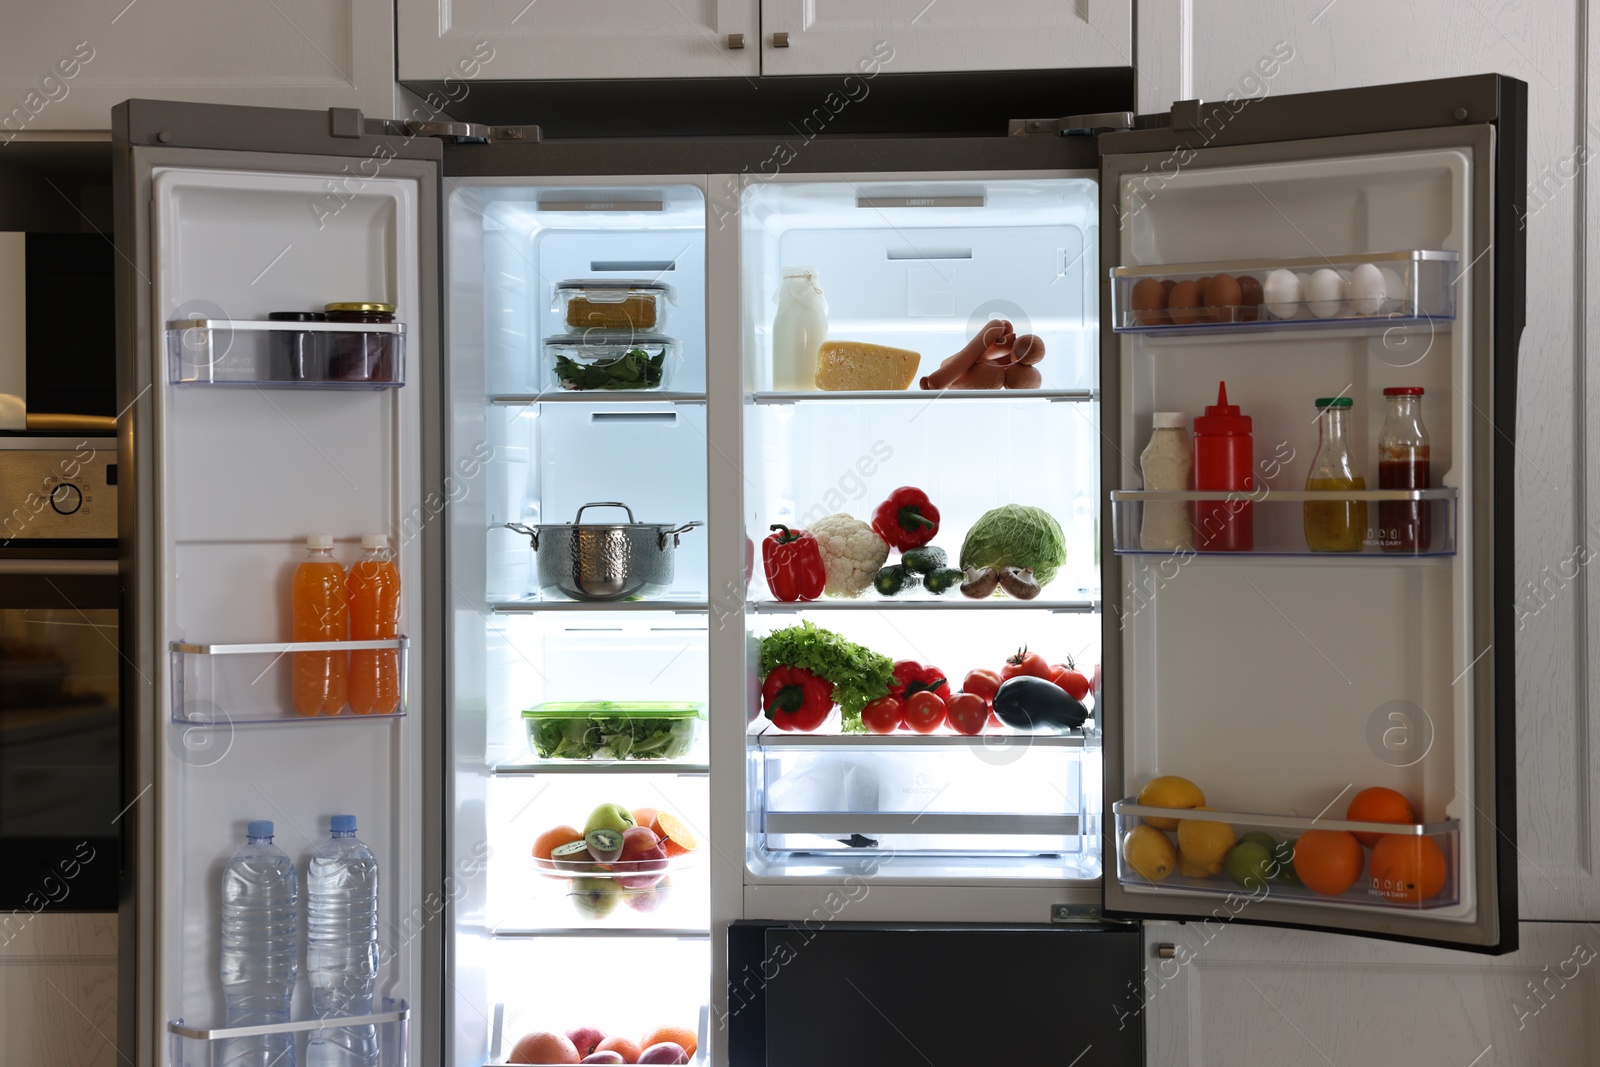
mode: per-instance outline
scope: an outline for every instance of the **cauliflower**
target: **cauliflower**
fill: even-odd
[[[826,574],[825,595],[842,597],[857,597],[871,585],[877,571],[884,565],[889,551],[887,543],[865,522],[847,514],[837,513],[823,518],[810,525],[809,530],[818,543]]]

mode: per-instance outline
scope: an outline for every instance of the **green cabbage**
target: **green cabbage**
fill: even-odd
[[[963,569],[992,567],[997,570],[1009,566],[1032,570],[1035,578],[1041,586],[1048,584],[1065,563],[1067,554],[1064,534],[1056,520],[1040,508],[1012,504],[984,513],[968,532],[961,549],[960,564]]]

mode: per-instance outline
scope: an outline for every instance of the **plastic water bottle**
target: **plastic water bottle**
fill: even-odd
[[[221,978],[226,1002],[226,1024],[230,1027],[287,1023],[298,969],[298,879],[293,861],[272,843],[273,822],[260,820],[248,823],[246,843],[231,857],[222,879]],[[223,1067],[295,1067],[295,1048],[292,1034],[281,1033],[231,1039],[224,1045],[220,1061]]]
[[[334,815],[331,820],[332,839],[323,843],[309,861],[307,873],[308,918],[307,968],[310,979],[313,1011],[318,1019],[371,1015],[378,959],[377,936],[378,864],[371,850],[356,837],[356,818],[351,815]],[[313,1030],[306,1051],[307,1067],[378,1067],[379,1048],[374,1024]]]

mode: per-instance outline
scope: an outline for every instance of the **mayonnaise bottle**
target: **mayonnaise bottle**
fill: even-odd
[[[1149,442],[1139,457],[1144,490],[1189,490],[1194,459],[1186,435],[1187,414],[1179,412],[1155,412],[1153,416],[1153,431]],[[1172,551],[1193,548],[1188,504],[1182,501],[1148,501],[1143,504],[1139,546],[1145,550]]]

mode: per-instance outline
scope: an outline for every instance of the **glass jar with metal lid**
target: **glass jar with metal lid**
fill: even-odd
[[[338,332],[332,334],[329,349],[328,378],[332,380],[387,382],[395,381],[399,364],[398,353],[399,335],[390,333]],[[329,323],[387,324],[395,322],[395,305],[381,302],[342,302],[326,304],[325,310]]]

